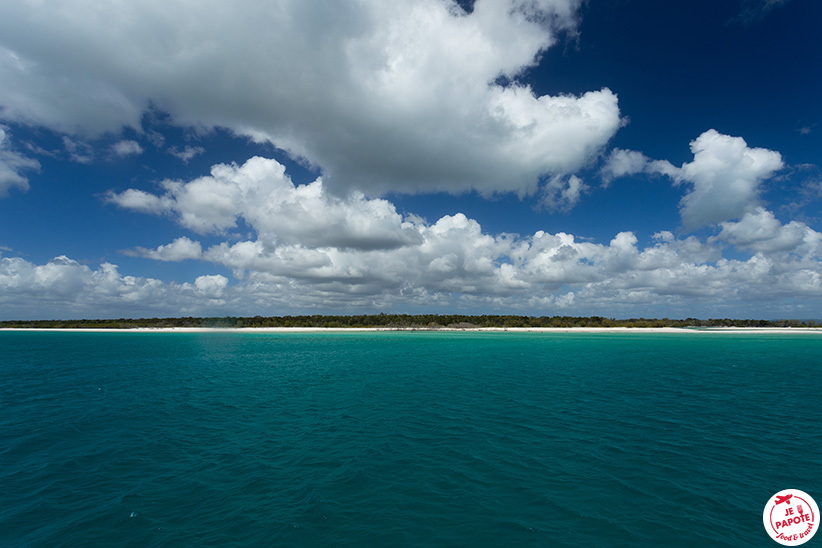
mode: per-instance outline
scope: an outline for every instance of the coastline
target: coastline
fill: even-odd
[[[357,332],[471,332],[552,333],[693,333],[719,334],[723,333],[776,334],[805,333],[822,334],[822,328],[806,327],[708,327],[690,328],[668,327],[578,327],[557,328],[539,327],[520,327],[450,328],[446,327],[430,329],[426,328],[355,327],[347,328],[303,327],[255,327],[233,328],[183,327],[164,327],[160,328],[140,327],[132,328],[0,328],[0,332],[8,331],[19,332],[75,332],[98,333],[334,333]]]

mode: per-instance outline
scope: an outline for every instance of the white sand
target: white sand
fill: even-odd
[[[608,327],[601,328],[587,327],[556,328],[532,327],[524,328],[516,327],[506,328],[502,327],[482,328],[440,328],[436,329],[418,328],[332,328],[310,327],[272,327],[250,328],[212,328],[190,327],[174,327],[170,328],[129,328],[125,329],[109,328],[0,328],[0,331],[49,331],[111,333],[287,333],[328,333],[351,332],[392,331],[499,332],[532,333],[702,333],[712,334],[731,333],[777,333],[781,334],[794,333],[811,333],[822,334],[822,328],[792,327],[779,328],[773,327],[724,327],[702,328],[676,328],[672,327],[652,328]]]

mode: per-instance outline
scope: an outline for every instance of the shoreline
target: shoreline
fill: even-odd
[[[779,334],[798,333],[813,333],[822,334],[822,328],[806,327],[696,327],[692,328],[664,327],[571,327],[564,328],[532,327],[438,328],[392,328],[388,327],[344,328],[309,327],[255,327],[233,328],[184,327],[141,328],[0,328],[0,332],[6,331],[19,332],[76,332],[99,333],[334,333],[357,332],[477,332],[494,333],[498,332],[525,333],[710,333],[773,333]]]

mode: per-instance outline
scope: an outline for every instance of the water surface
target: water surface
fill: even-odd
[[[124,333],[0,332],[0,545],[13,547],[326,546],[772,546],[762,526],[762,510],[770,496],[781,489],[799,488],[822,501],[821,336],[814,334],[362,332],[308,333]]]

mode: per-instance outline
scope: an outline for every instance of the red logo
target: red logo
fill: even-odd
[[[770,537],[777,542],[786,546],[797,546],[803,544],[812,538],[815,533],[819,523],[819,509],[813,498],[805,492],[794,489],[787,489],[775,494],[767,503],[763,513],[763,524]]]

